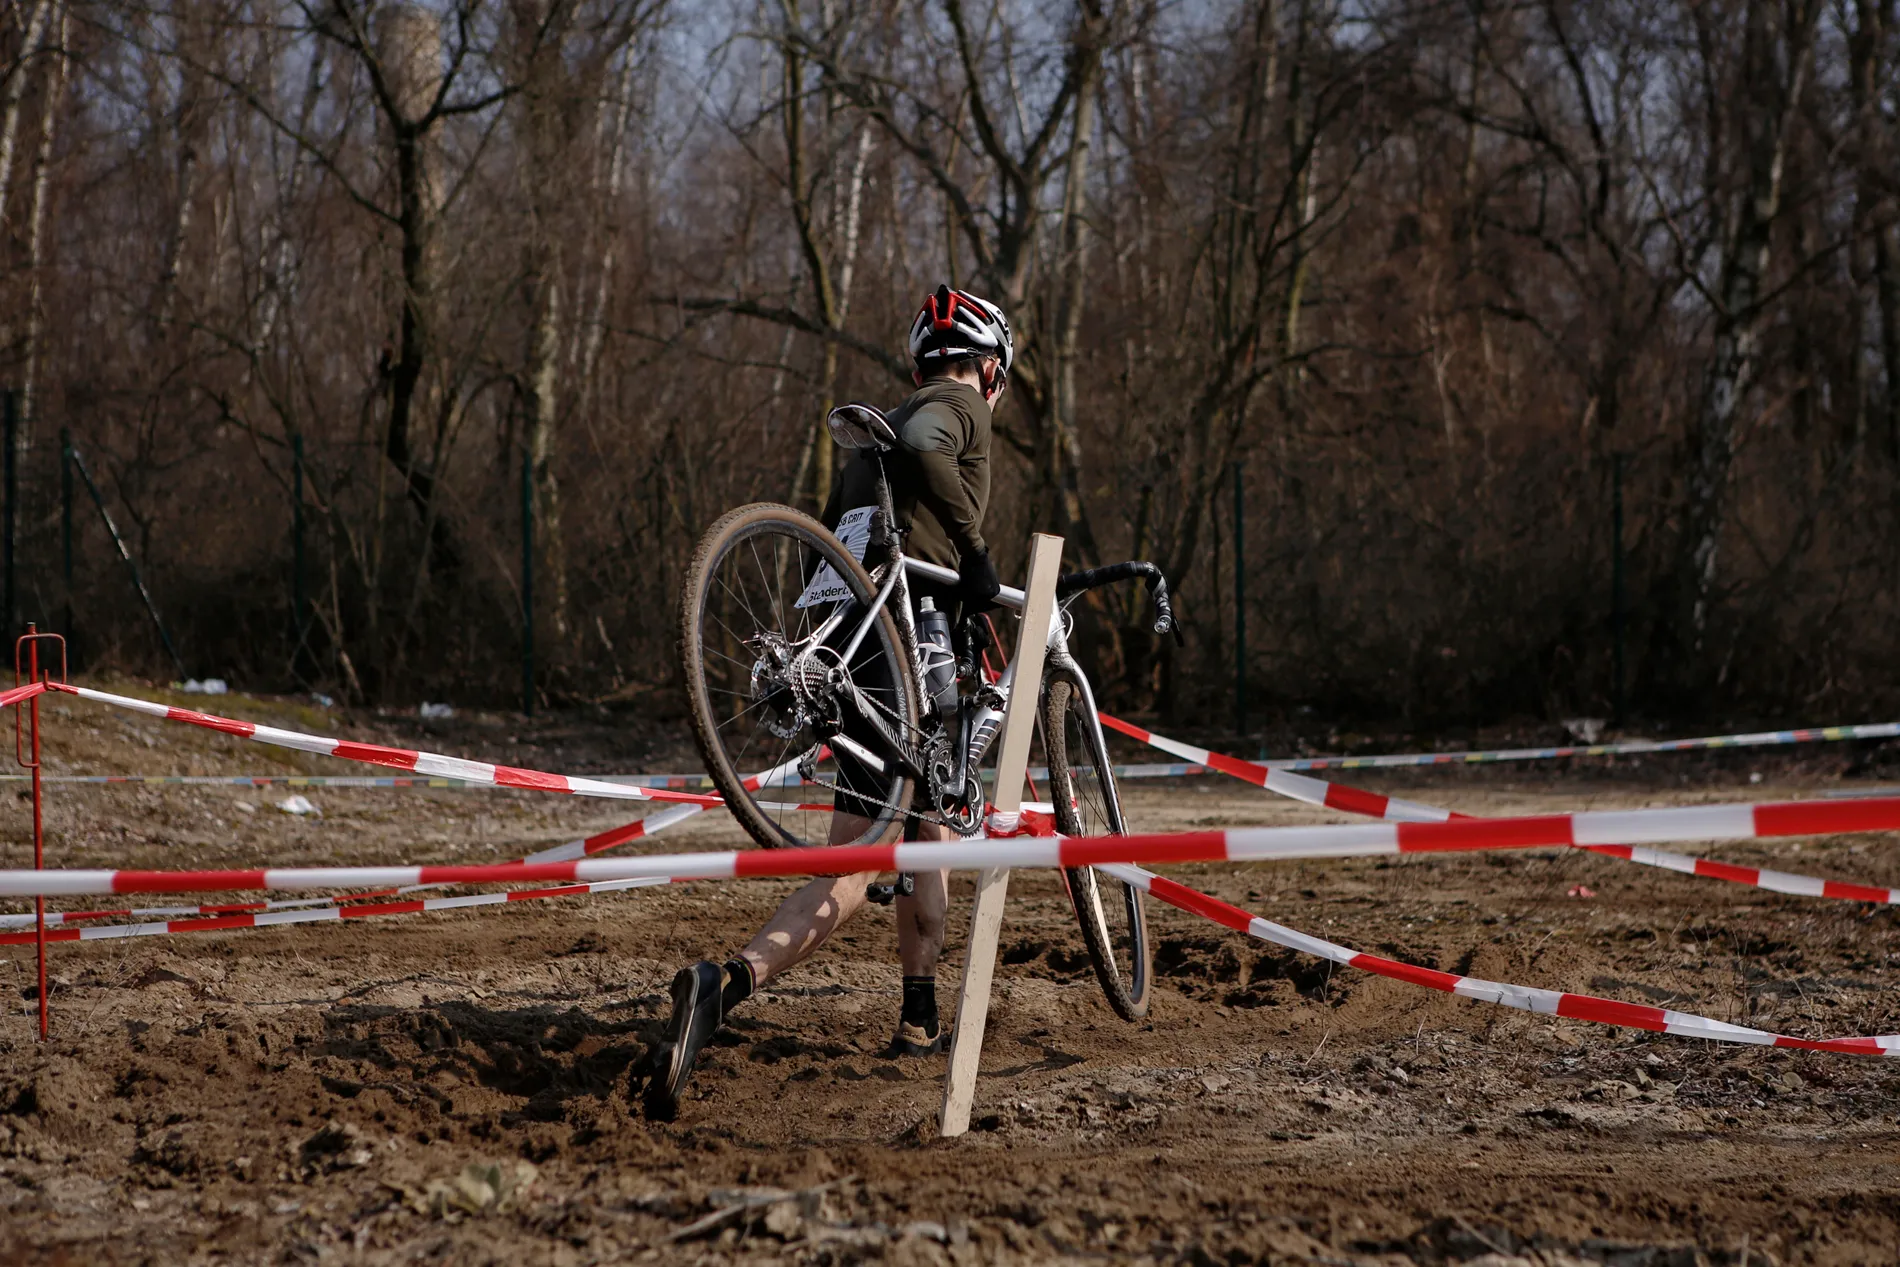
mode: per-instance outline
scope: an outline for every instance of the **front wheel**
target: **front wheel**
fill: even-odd
[[[1058,831],[1073,837],[1127,834],[1113,775],[1086,681],[1071,667],[1057,666],[1046,675],[1042,714],[1044,740],[1049,762],[1049,784]],[[1152,963],[1141,890],[1090,867],[1065,869],[1063,873],[1090,960],[1111,1008],[1126,1021],[1140,1020],[1149,1010]]]

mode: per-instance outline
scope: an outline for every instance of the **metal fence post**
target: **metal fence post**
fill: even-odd
[[[61,525],[63,613],[62,630],[70,645],[74,637],[73,614],[74,555],[72,513],[73,492],[72,479],[72,447],[69,427],[62,427],[60,435],[61,447]]]
[[[291,671],[293,679],[301,680],[301,667],[306,657],[307,605],[305,583],[305,546],[303,504],[304,496],[304,436],[300,433],[293,437],[292,453],[293,463],[293,609]]]
[[[522,603],[522,682],[524,714],[532,718],[534,710],[534,611],[533,588],[534,562],[533,535],[533,467],[531,451],[524,447],[521,468]]]
[[[17,626],[18,613],[16,579],[16,535],[18,522],[17,501],[17,457],[18,401],[16,390],[8,389],[4,394],[4,516],[4,576],[6,636],[12,637]]]
[[[1624,454],[1612,454],[1612,715],[1619,724],[1623,719],[1625,707],[1625,631],[1626,621],[1625,566],[1623,540],[1624,519],[1623,490]]]
[[[1247,730],[1248,714],[1247,696],[1245,599],[1243,462],[1235,461],[1232,465],[1234,599],[1235,603],[1235,712],[1236,734],[1244,736]]]
[[[16,761],[31,772],[34,870],[44,870],[44,825],[39,698],[35,696],[15,706],[16,738]],[[40,633],[33,622],[28,624],[26,633],[15,641],[15,687],[22,685],[23,667],[25,681],[37,683],[48,680],[50,664],[43,665],[39,653],[41,642],[58,646],[60,672],[57,681],[68,681],[68,667],[64,639],[57,633]],[[49,1000],[46,952],[45,897],[43,893],[35,898],[35,919],[38,968],[39,1037],[43,1043],[49,1035]],[[27,662],[21,663],[24,650]],[[31,756],[27,756],[29,738]]]

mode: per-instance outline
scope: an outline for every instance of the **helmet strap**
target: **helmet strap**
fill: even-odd
[[[1006,386],[1006,377],[1000,369],[1000,363],[994,358],[986,358],[980,363],[979,372],[982,383],[982,393],[987,403],[993,403],[1002,393]]]

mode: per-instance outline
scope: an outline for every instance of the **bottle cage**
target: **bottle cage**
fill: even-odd
[[[836,444],[848,449],[886,451],[896,447],[896,435],[882,411],[872,406],[860,403],[849,403],[833,409],[827,419],[827,425]]]

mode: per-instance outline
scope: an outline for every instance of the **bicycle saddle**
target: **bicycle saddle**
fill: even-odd
[[[850,449],[863,449],[888,450],[896,446],[896,435],[882,411],[873,406],[860,403],[849,403],[833,409],[827,419],[827,425],[835,442],[842,447]]]

